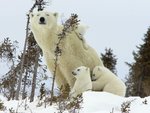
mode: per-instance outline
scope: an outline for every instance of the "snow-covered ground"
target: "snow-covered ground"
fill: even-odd
[[[130,97],[126,98],[114,95],[109,93],[103,92],[92,92],[88,91],[83,94],[83,101],[82,108],[79,113],[122,113],[121,109],[126,107],[122,107],[123,103],[124,103],[125,106],[129,105],[129,108],[125,109],[130,111],[124,112],[125,113],[150,113],[150,96],[148,97],[143,98],[137,97]],[[27,102],[26,106],[27,110],[25,110],[25,101],[17,101],[13,100],[11,101],[7,101],[4,97],[0,96],[0,98],[4,103],[5,108],[6,106],[6,110],[4,111],[0,111],[0,113],[10,113],[9,110],[10,109],[19,111],[17,112],[20,113],[56,113],[60,112],[56,109],[58,108],[56,105],[44,107],[44,105],[40,107],[36,107],[38,102],[39,101],[35,101],[31,103]],[[66,113],[70,113],[67,111],[63,112]],[[19,108],[18,106],[19,104]]]

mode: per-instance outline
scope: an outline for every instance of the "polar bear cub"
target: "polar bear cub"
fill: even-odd
[[[126,91],[126,87],[124,83],[113,73],[107,68],[103,66],[97,66],[93,69],[93,73],[91,78],[92,80],[92,90],[97,91],[104,91],[109,92],[113,94],[115,94],[121,96],[125,96]]]
[[[90,75],[90,69],[89,68],[84,66],[81,66],[72,71],[72,73],[76,79],[75,82],[75,83],[70,93],[71,98],[76,97],[85,91],[92,90],[92,83]]]

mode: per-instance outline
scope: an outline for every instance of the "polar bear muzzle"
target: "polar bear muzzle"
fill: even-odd
[[[96,79],[96,75],[94,74],[91,75],[91,80],[94,81],[98,80]]]
[[[73,70],[72,73],[75,77],[77,74],[77,72],[76,74]]]

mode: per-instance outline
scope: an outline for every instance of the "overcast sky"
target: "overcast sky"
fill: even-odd
[[[128,74],[128,68],[124,62],[133,62],[133,57],[132,52],[137,50],[136,45],[142,44],[142,38],[144,38],[144,34],[146,33],[147,29],[150,25],[150,0],[52,0],[47,7],[47,10],[54,12],[58,12],[61,19],[68,18],[71,13],[75,13],[79,15],[80,22],[89,26],[85,37],[88,43],[94,48],[95,48],[99,55],[104,52],[105,48],[112,48],[114,53],[118,59],[117,66],[118,76],[122,78]],[[0,20],[0,42],[4,38],[9,37],[13,40],[18,40],[20,44],[20,48],[23,48],[25,37],[26,15],[29,9],[32,5],[34,1],[32,0],[1,0],[0,7],[0,15],[1,13]],[[2,65],[0,68],[2,71]]]

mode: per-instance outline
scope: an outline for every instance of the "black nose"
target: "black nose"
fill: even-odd
[[[77,75],[76,74],[73,70],[72,73],[73,75]]]
[[[45,23],[45,18],[44,17],[40,17],[40,21],[41,23]]]

